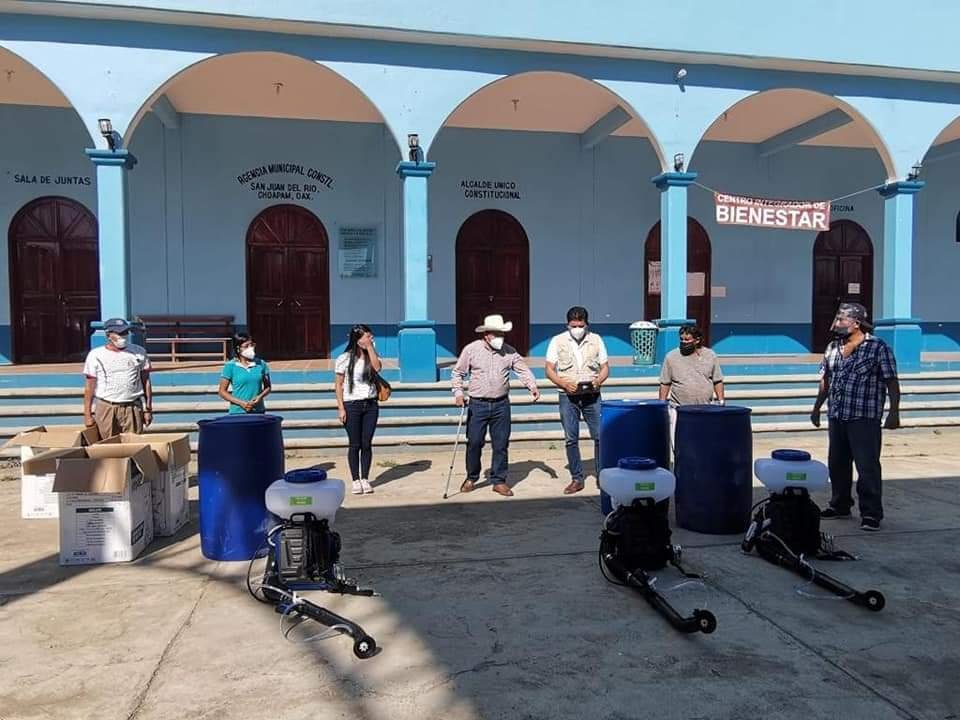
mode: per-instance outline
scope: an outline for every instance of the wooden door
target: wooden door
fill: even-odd
[[[488,314],[499,314],[513,323],[513,329],[506,337],[506,342],[524,356],[529,352],[529,246],[527,236],[522,226],[513,216],[498,210],[482,210],[467,219],[458,232],[456,243],[456,312],[458,352],[467,344],[477,338],[475,329]]]
[[[275,359],[297,359],[325,357],[329,354],[329,263],[328,238],[324,226],[310,211],[295,205],[275,205],[261,212],[250,224],[247,235],[247,251],[248,323],[251,333],[268,357]]]
[[[704,228],[694,218],[688,218],[687,233],[687,272],[688,276],[687,317],[694,320],[704,333],[704,344],[708,346],[710,339],[711,311],[711,278],[712,256],[710,240]],[[645,296],[645,320],[661,319],[661,296],[659,285],[661,256],[661,225],[658,221],[647,236],[645,247],[644,280]]]
[[[32,201],[19,210],[11,222],[8,238],[14,358],[16,362],[29,363],[61,362],[82,360],[89,348],[91,323],[100,319],[99,275],[97,221],[87,208],[70,198],[44,197]]]
[[[872,319],[873,275],[873,246],[870,237],[862,227],[853,221],[842,220],[832,223],[829,231],[821,232],[815,241],[813,254],[812,335],[811,350],[822,353],[831,338],[830,329],[839,305],[844,302],[856,302],[865,306]]]

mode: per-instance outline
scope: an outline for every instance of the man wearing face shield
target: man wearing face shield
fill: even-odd
[[[569,309],[566,315],[567,329],[551,339],[547,349],[545,366],[548,379],[560,389],[559,400],[560,417],[565,436],[565,445],[571,481],[564,490],[564,494],[573,494],[584,489],[584,474],[579,447],[579,428],[581,418],[587,423],[590,435],[594,442],[595,463],[599,457],[600,387],[609,375],[608,357],[604,342],[599,335],[589,332],[587,309],[577,306]]]
[[[85,361],[84,416],[85,425],[89,427],[96,425],[101,438],[105,439],[121,433],[141,433],[152,421],[152,388],[150,378],[151,364],[145,348],[128,342],[131,326],[126,320],[116,318],[105,321],[104,326],[107,344],[90,351]]]
[[[505,322],[501,315],[489,315],[475,331],[483,337],[465,346],[452,371],[452,386],[456,406],[461,407],[468,403],[467,418],[466,479],[460,488],[462,492],[471,492],[479,479],[481,468],[481,455],[488,428],[493,452],[491,471],[493,491],[504,496],[513,496],[513,492],[507,484],[508,450],[511,422],[510,402],[508,397],[510,373],[515,373],[527,388],[535,402],[540,397],[535,378],[523,359],[515,349],[504,342],[504,335],[512,330],[512,322]],[[469,402],[464,394],[464,379],[469,375]]]
[[[820,387],[811,415],[813,426],[820,427],[821,406],[828,400],[829,464],[832,492],[830,504],[820,515],[825,518],[846,518],[851,516],[852,505],[853,464],[858,469],[857,492],[862,530],[878,531],[883,515],[881,496],[881,421],[887,393],[890,398],[890,407],[884,427],[892,430],[900,427],[899,409],[900,389],[893,352],[884,341],[870,334],[873,329],[864,306],[857,303],[842,303],[839,308],[831,329],[835,337],[826,349],[820,370]]]

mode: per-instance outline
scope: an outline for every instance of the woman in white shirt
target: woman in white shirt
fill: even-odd
[[[335,388],[340,421],[344,424],[349,438],[348,462],[353,481],[352,494],[369,494],[374,492],[368,479],[372,462],[372,439],[376,428],[379,412],[377,385],[375,378],[383,365],[375,347],[373,333],[367,325],[357,324],[350,331],[346,351],[337,358],[335,365]]]

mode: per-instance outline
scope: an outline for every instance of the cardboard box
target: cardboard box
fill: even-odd
[[[152,434],[146,435],[122,434],[104,441],[99,444],[149,444],[153,451],[159,472],[152,484],[152,499],[154,530],[157,537],[164,537],[173,535],[189,521],[189,500],[188,469],[191,453],[189,437],[185,434]]]
[[[60,565],[94,564],[130,561],[137,557],[152,541],[154,536],[151,497],[151,484],[159,472],[149,445],[99,444],[83,448],[53,450],[26,461],[25,469],[32,474],[54,474],[53,491],[59,494]]]
[[[96,428],[46,426],[39,426],[23,432],[3,444],[2,448],[19,447],[21,462],[21,517],[25,519],[57,518],[59,506],[57,496],[52,490],[54,474],[39,475],[28,473],[23,470],[23,463],[39,454],[55,449],[61,449],[86,446],[95,443],[100,439]]]

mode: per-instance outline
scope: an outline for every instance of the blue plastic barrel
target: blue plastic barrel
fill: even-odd
[[[620,459],[627,457],[644,457],[653,459],[661,467],[669,469],[669,420],[667,401],[601,400],[600,443],[597,473],[604,469],[617,466]],[[605,515],[613,511],[610,496],[601,490],[601,512]]]
[[[678,407],[675,442],[675,461],[676,491],[675,498],[676,520],[680,527],[700,533],[727,534],[743,533],[749,525],[752,502],[752,436],[750,408],[734,406],[698,405]]]
[[[265,505],[265,491],[270,484],[284,475],[284,456],[280,417],[262,414],[237,414],[199,421],[198,475],[200,510],[199,514],[201,545],[203,556],[212,560],[236,561],[252,559],[263,543],[272,518]]]

